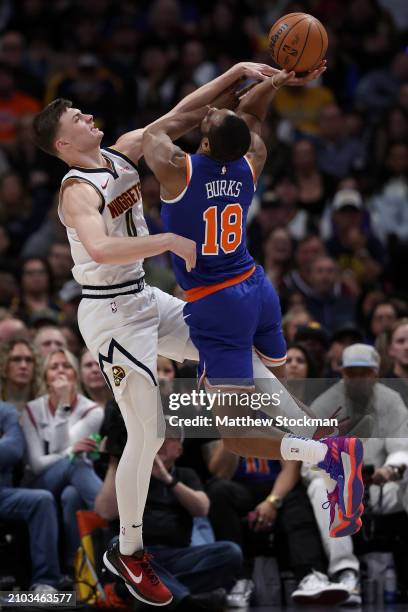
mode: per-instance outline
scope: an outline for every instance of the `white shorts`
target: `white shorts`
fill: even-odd
[[[99,363],[100,367],[116,396],[120,395],[126,381],[126,376],[129,371],[135,370],[142,374],[155,386],[157,385],[157,354],[182,362],[187,359],[198,361],[198,353],[189,337],[189,329],[184,320],[183,315],[184,302],[154,287],[146,286],[141,292],[128,295],[118,295],[113,298],[96,299],[92,298],[82,298],[78,310],[78,322],[81,333],[88,348]]]

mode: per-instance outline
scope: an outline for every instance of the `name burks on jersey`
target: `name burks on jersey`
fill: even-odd
[[[216,180],[204,184],[205,186],[207,195],[207,199],[224,196],[237,198],[239,197],[242,185],[242,182],[233,180]]]
[[[129,209],[141,199],[141,186],[140,181],[134,185],[124,192],[118,196],[107,205],[113,219],[117,217],[121,214],[125,212]]]

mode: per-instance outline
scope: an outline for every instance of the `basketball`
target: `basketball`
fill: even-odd
[[[298,73],[309,71],[315,68],[322,60],[325,56],[328,44],[328,38],[326,30],[320,21],[311,15],[300,12],[288,14],[279,19],[272,27],[269,33],[269,47],[272,57],[276,64],[288,71],[294,71]]]

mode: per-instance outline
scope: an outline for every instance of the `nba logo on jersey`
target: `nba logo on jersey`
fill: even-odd
[[[223,166],[221,171],[222,175],[226,174],[227,170],[226,166]]]

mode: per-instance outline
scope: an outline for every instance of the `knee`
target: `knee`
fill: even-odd
[[[229,488],[229,481],[222,479],[214,479],[207,487],[207,492],[212,504],[217,503],[229,502],[231,499]]]
[[[219,547],[219,554],[223,556],[227,565],[235,571],[240,569],[243,563],[243,554],[240,546],[234,542],[225,541],[223,542],[218,542],[217,544]]]
[[[62,490],[61,497],[61,502],[62,506],[73,505],[79,505],[81,500],[79,495],[76,489],[71,485],[69,485]]]
[[[39,489],[35,491],[35,505],[42,508],[43,510],[47,508],[55,506],[55,500],[53,495],[50,491]]]
[[[233,438],[224,438],[223,440],[224,448],[230,452],[239,455],[241,455],[242,451],[242,440]]]

